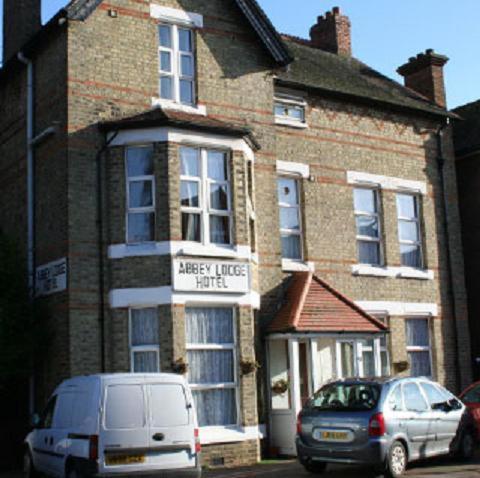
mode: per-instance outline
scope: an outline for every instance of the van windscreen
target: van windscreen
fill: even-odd
[[[105,410],[105,429],[128,429],[143,428],[145,424],[144,393],[142,385],[112,385],[107,387]]]
[[[307,407],[327,411],[360,411],[371,410],[375,408],[378,402],[380,395],[380,386],[373,384],[337,383],[333,383],[324,386],[316,393],[308,403]]]
[[[187,407],[187,403],[184,389],[181,385],[164,383],[151,385],[150,389],[152,418],[152,426],[156,427],[171,427],[188,425],[189,421],[189,413]]]

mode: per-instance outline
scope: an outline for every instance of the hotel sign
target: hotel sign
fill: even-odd
[[[36,297],[50,295],[65,290],[67,287],[67,258],[62,258],[62,259],[37,267],[36,272],[36,279],[35,283]]]
[[[194,292],[239,293],[248,293],[250,290],[250,265],[245,263],[235,262],[226,262],[220,261],[216,262],[185,259],[175,259],[173,262],[173,287],[175,291]]]

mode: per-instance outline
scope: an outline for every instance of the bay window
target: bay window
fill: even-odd
[[[167,100],[187,105],[193,105],[195,102],[195,72],[194,49],[194,38],[192,30],[173,24],[161,24],[159,27],[159,64],[160,82],[159,86],[161,98]]]
[[[232,221],[229,162],[229,156],[226,152],[196,148],[183,147],[180,151],[181,165],[181,194],[182,240],[206,244],[228,245],[232,243],[231,237]]]
[[[131,371],[137,373],[155,373],[160,371],[159,358],[160,351],[159,340],[159,327],[158,310],[155,308],[147,308],[143,309],[130,309],[130,341],[131,363]]]
[[[149,242],[154,240],[155,219],[155,181],[153,167],[153,146],[137,146],[126,148],[127,216],[126,220],[127,240],[128,243],[136,243]]]
[[[302,238],[301,215],[299,186],[299,182],[296,178],[280,177],[277,182],[280,219],[280,227],[282,259],[302,260],[303,256]]]
[[[419,268],[423,268],[423,260],[421,234],[420,221],[419,197],[411,194],[397,194],[398,225],[400,246],[401,264],[408,267]]]
[[[379,266],[382,265],[380,218],[379,195],[377,189],[357,188],[354,191],[354,202],[357,237],[358,261],[361,264],[375,265]]]
[[[187,361],[189,365],[188,372],[188,378],[193,394],[196,406],[199,425],[203,427],[238,425],[237,398],[238,389],[237,380],[236,339],[234,312],[232,308],[186,308]]]
[[[405,321],[406,325],[406,335],[407,353],[409,358],[411,370],[410,371],[412,377],[421,376],[429,377],[432,375],[431,362],[431,349],[430,340],[429,319],[408,319]]]

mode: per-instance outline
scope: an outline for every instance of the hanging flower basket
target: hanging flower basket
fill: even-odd
[[[188,363],[185,362],[184,358],[180,358],[173,362],[172,365],[172,371],[177,374],[184,375],[188,372]]]
[[[245,359],[240,362],[240,366],[242,374],[243,375],[247,375],[256,372],[256,370],[260,368],[260,364],[257,361],[253,359]]]
[[[289,389],[290,386],[288,381],[283,379],[281,379],[277,381],[272,385],[271,390],[276,394],[282,394],[286,393]]]

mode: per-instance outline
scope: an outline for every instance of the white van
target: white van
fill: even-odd
[[[51,476],[73,478],[93,476],[148,475],[197,478],[201,476],[200,459],[200,446],[195,409],[190,389],[182,376],[170,374],[113,374],[78,377],[64,381],[55,391],[49,401],[43,414],[25,440],[25,457],[24,466],[27,477],[35,476],[38,471]]]

